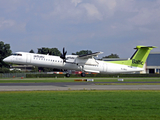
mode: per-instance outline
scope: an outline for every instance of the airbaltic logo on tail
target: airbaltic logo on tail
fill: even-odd
[[[132,62],[132,64],[139,64],[143,65],[143,61],[139,60],[137,60],[133,59]]]

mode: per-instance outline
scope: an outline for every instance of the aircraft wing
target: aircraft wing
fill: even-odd
[[[100,54],[104,53],[102,52],[97,52],[93,53],[84,55],[80,55],[76,58],[86,59],[96,57]]]

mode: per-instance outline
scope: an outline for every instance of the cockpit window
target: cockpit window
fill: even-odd
[[[15,53],[11,55],[15,56],[22,56],[22,54],[21,54],[20,54]]]

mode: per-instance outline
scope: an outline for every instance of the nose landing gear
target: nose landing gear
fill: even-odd
[[[70,77],[70,74],[68,73],[67,72],[65,76],[67,77]]]

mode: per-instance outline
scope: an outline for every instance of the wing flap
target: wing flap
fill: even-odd
[[[95,52],[95,53],[83,55],[79,55],[78,58],[86,59],[91,58],[98,56],[98,55],[104,53],[102,52]]]
[[[86,72],[96,73],[100,73],[100,71],[91,70],[87,70],[85,69]]]

